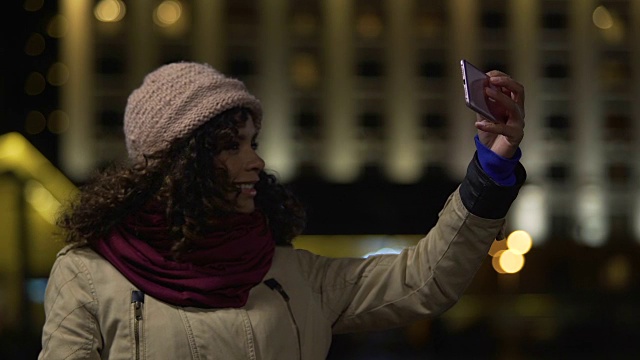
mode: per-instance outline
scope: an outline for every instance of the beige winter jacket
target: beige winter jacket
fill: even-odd
[[[448,309],[460,298],[483,261],[493,240],[500,236],[505,214],[525,176],[520,168],[519,185],[512,188],[502,188],[494,184],[472,163],[467,179],[449,198],[435,227],[414,247],[408,248],[399,255],[384,255],[365,258],[332,259],[294,248],[278,247],[272,265],[263,282],[252,289],[247,304],[241,308],[208,309],[173,306],[141,293],[108,262],[88,248],[65,248],[59,254],[52,270],[45,301],[46,323],[43,330],[41,359],[285,359],[325,359],[331,346],[332,334],[381,329],[405,325],[424,317],[433,317]],[[469,209],[484,213],[493,218],[483,218],[472,214]]]

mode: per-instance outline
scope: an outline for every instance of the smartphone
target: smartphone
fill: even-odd
[[[497,87],[489,83],[489,76],[478,68],[463,58],[460,62],[462,73],[462,79],[464,87],[465,101],[468,107],[485,118],[492,121],[497,122],[497,104],[485,94],[485,88],[490,87],[497,90]]]

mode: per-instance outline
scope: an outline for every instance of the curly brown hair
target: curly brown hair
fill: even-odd
[[[238,136],[238,130],[252,117],[248,109],[236,108],[222,113],[193,132],[190,136],[175,143],[168,149],[147,157],[145,162],[132,164],[115,163],[96,173],[80,190],[57,220],[57,224],[65,233],[65,243],[91,246],[108,235],[112,228],[128,216],[138,211],[151,201],[162,204],[169,226],[167,236],[173,239],[172,253],[176,259],[189,249],[191,241],[214,228],[221,218],[234,212],[235,202],[225,195],[236,190],[225,169],[214,166],[214,158]],[[306,224],[306,213],[301,203],[288,188],[279,182],[276,176],[263,170],[259,175],[260,180],[257,184],[256,208],[265,214],[277,245],[291,245],[292,240],[302,232]],[[258,130],[261,126],[259,119],[254,119],[255,126]]]

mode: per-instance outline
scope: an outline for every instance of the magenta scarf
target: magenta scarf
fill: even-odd
[[[263,213],[256,211],[251,214],[239,214],[229,216],[221,227],[210,233],[203,239],[193,241],[190,251],[185,253],[180,262],[173,260],[170,253],[172,243],[167,238],[167,227],[164,216],[159,213],[142,212],[128,218],[115,228],[105,240],[98,242],[94,248],[140,290],[160,300],[174,305],[207,308],[240,307],[245,305],[251,288],[260,282],[270,268],[275,249],[275,244]]]

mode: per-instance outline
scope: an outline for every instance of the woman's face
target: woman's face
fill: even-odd
[[[218,166],[226,168],[230,178],[231,182],[235,184],[237,191],[229,195],[229,199],[236,203],[236,210],[241,213],[252,213],[255,209],[255,197],[257,193],[254,187],[259,180],[259,174],[264,168],[265,164],[263,160],[257,153],[257,141],[258,131],[255,127],[253,120],[249,118],[244,126],[239,128],[238,135],[216,158]]]

